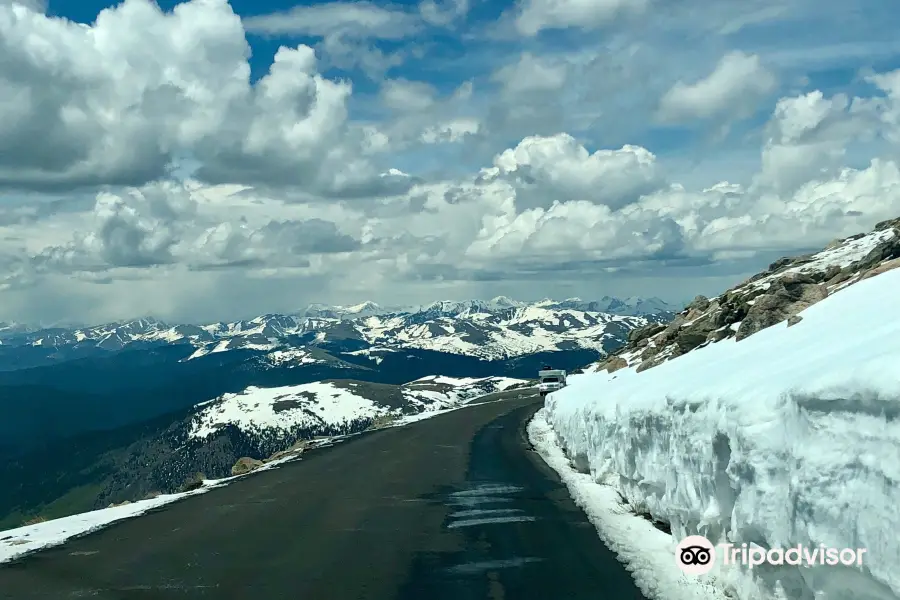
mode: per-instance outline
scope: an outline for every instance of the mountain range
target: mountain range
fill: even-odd
[[[269,314],[246,320],[203,324],[169,323],[150,318],[82,327],[31,327],[13,324],[0,325],[0,398],[5,414],[0,423],[0,479],[10,484],[0,496],[0,525],[14,524],[33,516],[59,516],[161,492],[175,491],[199,471],[210,477],[226,477],[237,459],[261,460],[303,439],[364,431],[378,420],[404,418],[449,407],[514,386],[528,385],[544,363],[571,370],[600,359],[623,344],[633,329],[668,321],[674,313],[661,300],[617,299],[521,302],[501,297],[488,301],[443,301],[413,308],[381,307],[369,301],[355,306],[314,305],[290,315]]]
[[[370,301],[354,306],[312,305],[292,315],[266,314],[247,320],[201,324],[172,324],[149,318],[84,327],[34,327],[0,322],[0,371],[9,371],[126,350],[178,344],[194,347],[187,361],[209,354],[235,350],[263,351],[274,366],[308,364],[328,361],[314,350],[336,344],[379,362],[379,354],[404,349],[419,349],[474,356],[488,360],[505,359],[537,352],[578,349],[605,351],[623,339],[626,330],[650,322],[668,321],[675,313],[673,307],[658,299],[631,298],[624,300],[608,297],[593,302],[574,298],[561,301],[546,300],[530,303],[499,297],[489,301],[442,301],[415,308],[382,307]]]

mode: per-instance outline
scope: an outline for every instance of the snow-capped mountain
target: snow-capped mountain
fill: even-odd
[[[539,352],[576,349],[587,349],[605,352],[622,343],[630,330],[650,323],[666,321],[673,314],[669,306],[657,299],[617,299],[605,297],[599,301],[565,300],[560,302],[549,299],[531,303],[498,297],[488,301],[442,301],[415,308],[382,307],[370,301],[349,307],[313,305],[294,315],[269,314],[232,323],[192,324],[171,324],[148,318],[74,329],[59,328],[32,330],[20,327],[4,329],[0,340],[7,350],[18,347],[41,348],[57,361],[68,352],[81,356],[90,349],[114,351],[128,347],[167,344],[188,344],[194,348],[191,359],[232,350],[247,350],[266,353],[274,366],[309,364],[327,359],[314,351],[331,343],[355,344],[352,350],[368,354],[376,364],[380,353],[412,348],[481,357],[485,359],[504,359]]]
[[[304,317],[317,317],[333,319],[352,319],[377,315],[388,314],[396,312],[403,312],[405,308],[399,307],[383,307],[371,301],[366,301],[359,304],[350,306],[331,306],[323,304],[311,304],[307,308],[297,312],[295,316]]]

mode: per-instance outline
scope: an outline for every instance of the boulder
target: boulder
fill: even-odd
[[[718,329],[713,318],[701,318],[690,325],[683,327],[678,333],[675,339],[675,343],[678,347],[681,353],[686,353],[701,345],[707,341],[711,332]]]
[[[827,297],[828,293],[826,285],[805,283],[805,279],[801,277],[788,277],[780,280],[772,286],[769,293],[757,297],[742,320],[735,337],[738,342],[755,333],[785,320]]]
[[[606,370],[608,373],[612,373],[618,370],[628,367],[628,362],[624,359],[618,356],[610,356],[605,362],[602,368]]]
[[[181,486],[180,491],[183,492],[187,492],[195,490],[203,487],[206,476],[202,473],[199,472],[190,478]]]
[[[665,325],[657,323],[649,323],[649,324],[633,329],[628,336],[628,342],[631,344],[639,342],[648,339],[657,333],[665,329]]]
[[[854,275],[854,271],[849,268],[844,269],[839,269],[837,273],[830,278],[825,282],[826,287],[832,288],[841,284],[847,281]]]
[[[702,295],[698,295],[686,306],[685,310],[689,312],[692,310],[704,311],[708,309],[710,305],[710,300],[706,297]]]
[[[874,229],[878,231],[884,230],[890,228],[900,229],[900,218],[893,219],[887,220],[877,223]],[[865,234],[861,234],[860,236],[855,236],[855,239],[857,239]]]
[[[790,327],[802,321],[802,316],[798,315],[791,315],[787,320],[787,327]]]
[[[241,457],[231,469],[232,476],[242,475],[257,469],[263,465],[262,461],[248,457]]]
[[[874,267],[867,271],[861,276],[860,281],[886,272],[900,267],[900,257],[895,259],[886,261]]]
[[[309,444],[308,440],[299,440],[286,450],[276,452],[262,461],[266,463],[283,458],[291,456],[298,456],[302,454]]]
[[[716,329],[710,332],[707,337],[707,341],[714,343],[720,341],[729,337],[735,333],[729,327],[725,327]]]

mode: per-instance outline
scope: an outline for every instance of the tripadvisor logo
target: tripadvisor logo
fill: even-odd
[[[776,547],[767,549],[754,545],[750,546],[745,543],[738,546],[729,543],[714,545],[704,536],[693,535],[683,539],[676,548],[676,562],[684,573],[698,575],[708,573],[720,558],[723,564],[742,564],[751,569],[764,564],[801,566],[830,565],[861,566],[863,562],[863,555],[868,551],[864,548],[835,548],[822,545],[811,547],[800,544],[787,548]]]

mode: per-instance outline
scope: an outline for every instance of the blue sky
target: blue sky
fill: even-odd
[[[141,314],[204,320],[205,315],[285,310],[306,302],[427,302],[441,297],[654,295],[678,302],[700,293],[713,294],[758,271],[779,256],[806,251],[900,213],[900,42],[895,38],[900,6],[887,0],[757,0],[711,3],[694,0],[513,0],[423,0],[399,3],[192,0],[188,2],[127,0],[96,19],[107,4],[93,0],[0,0],[0,79],[11,91],[0,105],[0,265],[10,318],[95,320]]]

